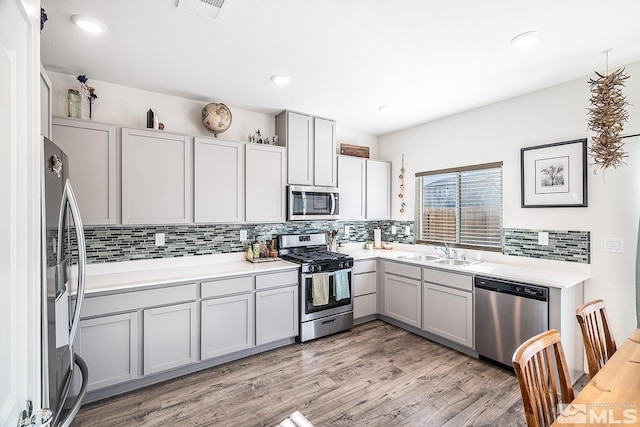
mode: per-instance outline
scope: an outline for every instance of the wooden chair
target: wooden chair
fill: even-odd
[[[554,329],[535,336],[526,341],[515,351],[512,361],[520,387],[528,427],[539,427],[550,426],[561,412],[560,404],[569,404],[574,398],[574,392],[568,370],[559,332]]]
[[[615,341],[610,331],[609,324],[604,302],[599,299],[587,303],[576,309],[576,316],[581,329],[588,365],[590,378],[593,378],[606,362],[617,350]]]

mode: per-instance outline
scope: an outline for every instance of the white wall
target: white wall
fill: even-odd
[[[509,256],[511,262],[527,262],[544,267],[590,271],[591,279],[586,283],[585,300],[600,298],[605,299],[615,335],[620,343],[635,327],[635,249],[640,205],[640,137],[626,139],[626,149],[629,153],[625,166],[593,174],[593,166],[588,169],[588,208],[520,208],[520,148],[581,138],[590,137],[586,119],[590,94],[587,82],[591,75],[580,79],[526,95],[380,137],[378,147],[379,158],[393,161],[392,187],[392,211],[394,220],[414,220],[415,172],[497,161],[503,161],[504,228],[514,228],[591,231],[591,267],[550,261],[519,260]],[[628,101],[629,122],[625,125],[625,134],[640,133],[640,61],[626,67],[629,77],[625,91]],[[407,207],[404,214],[399,213],[399,173],[401,153],[405,153],[405,200]],[[604,237],[624,237],[624,254],[605,253],[602,249]]]
[[[89,83],[96,88],[96,93],[99,97],[94,105],[93,116],[94,121],[146,129],[146,112],[151,108],[165,126],[165,131],[193,135],[201,135],[212,136],[201,122],[201,111],[206,102],[137,89],[101,81],[90,79]],[[249,135],[260,129],[263,135],[271,136],[275,134],[275,116],[236,108],[228,104],[232,114],[232,126],[225,132],[217,136],[222,139],[247,142]],[[53,85],[53,96],[52,115],[57,116],[67,116],[66,96],[68,88],[81,89],[76,76],[47,71]],[[336,134],[338,145],[342,143],[369,146],[371,158],[375,158],[377,151],[377,137],[362,133],[341,129],[338,122]],[[83,118],[88,120],[88,107],[84,106]]]

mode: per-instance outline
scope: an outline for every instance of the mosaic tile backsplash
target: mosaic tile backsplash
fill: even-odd
[[[245,251],[250,241],[256,236],[263,241],[274,239],[280,234],[289,234],[315,232],[322,232],[335,229],[339,229],[338,242],[364,242],[373,240],[373,230],[377,227],[381,228],[383,241],[387,242],[412,244],[414,237],[414,221],[383,221],[301,221],[271,224],[233,224],[181,225],[124,227],[87,227],[85,231],[88,263],[99,263],[174,257],[204,255]],[[520,256],[583,263],[590,263],[590,233],[582,231],[549,231],[549,245],[541,246],[537,244],[537,230],[513,229],[504,229],[504,242],[503,251],[505,255]],[[155,233],[165,233],[165,246],[155,246]],[[248,241],[239,241],[240,229],[247,230]],[[349,226],[349,236],[344,235],[345,226]],[[391,234],[392,226],[396,226],[397,234]],[[408,225],[410,232],[407,236],[404,231]]]
[[[504,255],[521,256],[535,258],[581,263],[590,263],[590,232],[586,231],[563,231],[541,230],[509,229],[503,229],[504,237],[503,251]],[[549,233],[549,245],[538,245],[538,231],[545,231]]]
[[[87,263],[98,263],[185,256],[204,255],[245,251],[250,241],[257,237],[263,241],[271,240],[282,234],[310,233],[338,229],[338,242],[363,242],[373,240],[373,230],[377,227],[381,228],[383,241],[398,243],[413,243],[413,221],[298,221],[292,222],[269,224],[227,224],[147,226],[131,227],[86,227],[85,234],[87,245]],[[155,246],[155,233],[165,233],[165,246]],[[239,238],[241,228],[247,231],[248,241],[241,242]],[[392,224],[397,226],[397,235],[391,235]],[[405,226],[409,226],[411,231],[409,235],[404,234]],[[349,236],[344,235],[345,226],[349,226]]]

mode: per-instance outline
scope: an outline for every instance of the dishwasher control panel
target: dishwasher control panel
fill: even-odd
[[[548,301],[548,288],[534,285],[527,284],[501,279],[485,278],[487,277],[476,276],[475,281],[475,287],[492,291],[544,301]]]

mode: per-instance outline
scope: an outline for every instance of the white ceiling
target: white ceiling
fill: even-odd
[[[640,60],[640,0],[232,0],[221,22],[213,22],[176,9],[177,0],[41,0],[49,18],[42,33],[42,63],[49,70],[72,74],[85,74],[92,79],[210,102],[217,101],[238,108],[273,114],[286,109],[336,119],[340,128],[376,135],[383,134],[588,75],[605,69],[604,49],[613,49],[609,56],[609,69]],[[69,16],[80,13],[93,16],[105,23],[109,31],[100,35],[86,34],[72,24]],[[531,30],[544,32],[539,44],[521,51],[508,43],[516,34]],[[293,76],[287,87],[276,87],[269,78],[277,72]],[[395,107],[390,113],[381,113],[377,108],[387,103]]]

